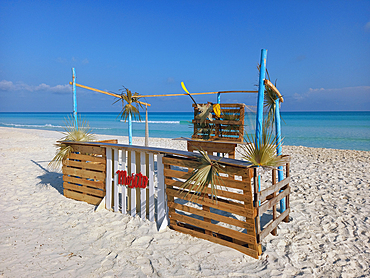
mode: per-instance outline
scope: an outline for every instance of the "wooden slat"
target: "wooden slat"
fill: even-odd
[[[261,240],[267,236],[272,230],[276,228],[285,217],[289,215],[290,211],[290,208],[289,208],[282,213],[281,213],[277,219],[271,223],[260,232],[259,235],[260,240]]]
[[[240,139],[236,138],[222,137],[220,138],[219,139],[219,140],[233,142],[243,142],[243,138],[238,138]],[[192,138],[195,139],[199,139],[204,140],[203,136],[197,135],[193,135]],[[209,139],[210,140],[215,140],[217,139],[211,136]]]
[[[63,184],[63,188],[65,189],[69,189],[74,191],[78,191],[82,193],[87,194],[93,195],[97,197],[102,197],[102,199],[105,195],[105,191],[104,191],[97,189],[91,188],[84,186],[79,186],[75,184],[64,182]]]
[[[107,160],[103,157],[100,157],[91,155],[87,155],[72,153],[70,153],[68,157],[68,159],[73,160],[79,160],[83,161],[96,162],[101,163],[105,165],[106,161]]]
[[[275,197],[267,201],[261,205],[258,209],[258,214],[261,215],[265,212],[270,209],[275,205],[282,199],[290,194],[290,188],[286,188],[283,192],[280,193]]]
[[[238,103],[221,103],[220,105],[221,109],[225,107],[237,107],[239,108],[244,107],[244,104]],[[195,107],[197,106],[194,104],[192,104],[193,109]]]
[[[210,212],[205,212],[207,211],[197,209],[192,207],[183,205],[173,202],[169,202],[168,206],[171,208],[187,212],[212,219],[216,221],[222,222],[242,228],[246,229],[251,235],[254,231],[254,226],[253,219],[247,219],[244,221],[239,220],[229,217]]]
[[[67,167],[63,167],[62,170],[64,175],[70,175],[78,177],[93,179],[101,180],[101,181],[105,180],[105,173],[79,169]]]
[[[290,183],[290,177],[288,177],[283,180],[270,187],[263,190],[259,193],[259,199],[262,200],[266,199],[267,196],[270,195],[279,190],[283,187],[289,183]]]
[[[67,160],[62,163],[66,166],[68,166],[80,168],[92,170],[95,170],[105,172],[105,169],[106,165],[104,164],[97,164],[93,162],[90,163],[77,161],[71,160]]]
[[[66,175],[63,175],[63,180],[64,182],[68,182],[76,184],[79,184],[91,187],[105,190],[105,182],[104,180],[100,181],[95,181],[87,180],[83,178],[78,178]]]
[[[219,244],[235,249],[239,251],[256,259],[258,259],[258,251],[230,242],[224,240],[213,236],[212,235],[208,235],[192,230],[183,227],[172,225],[171,224],[171,228],[177,231],[184,233],[213,242]]]
[[[254,210],[250,209],[244,208],[243,204],[236,203],[229,201],[229,203],[225,203],[220,200],[217,202],[210,199],[203,199],[191,193],[189,193],[185,198],[184,193],[181,194],[178,190],[167,188],[166,191],[168,195],[179,198],[189,201],[191,199],[201,205],[205,205],[216,209],[223,210],[227,212],[238,214],[238,215],[247,217],[248,218],[253,218],[254,214]]]
[[[253,244],[257,243],[254,241],[256,240],[255,235],[251,234],[251,235],[243,233],[224,227],[200,220],[188,216],[177,214],[178,213],[170,215],[171,220],[175,220],[202,228],[208,230],[233,238],[240,240],[246,243]]]
[[[209,121],[211,120],[206,120],[202,123],[211,124],[216,124],[233,125],[241,125],[244,123],[240,120],[235,121],[229,120],[217,120]],[[198,122],[200,125],[201,120],[199,119],[193,119],[192,122],[193,124],[197,124]]]
[[[101,202],[102,198],[96,197],[89,195],[83,194],[73,191],[68,190],[64,190],[64,196],[78,201],[82,201],[86,202],[90,204],[97,205]]]
[[[246,202],[252,202],[252,198],[251,197],[244,194],[240,194],[228,191],[223,190],[221,189],[217,189],[217,196],[220,197],[230,198],[231,199]],[[179,181],[174,180],[167,178],[165,180],[166,185],[174,186],[177,187],[181,188],[184,183],[185,182]],[[208,187],[202,192],[208,194],[212,194],[212,191],[210,187]]]
[[[192,168],[196,168],[200,166],[202,164],[196,160],[192,160],[187,158],[178,157],[164,156],[162,159],[164,164],[172,165],[181,167]]]
[[[73,148],[73,152],[79,152],[83,154],[89,154],[102,155],[104,158],[105,156],[105,148],[95,146],[81,145],[71,144],[72,148]]]

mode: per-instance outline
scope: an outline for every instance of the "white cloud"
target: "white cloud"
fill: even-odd
[[[67,84],[65,85],[61,85],[51,86],[44,83],[42,83],[36,86],[34,85],[29,85],[22,82],[14,83],[11,81],[3,80],[1,81],[0,82],[0,91],[23,91],[36,92],[40,91],[42,92],[65,93],[70,93],[71,91],[71,86]]]
[[[366,23],[364,27],[365,29],[365,31],[370,32],[370,21]]]

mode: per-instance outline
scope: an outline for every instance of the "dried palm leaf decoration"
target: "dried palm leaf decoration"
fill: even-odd
[[[139,111],[139,105],[142,109],[143,108],[142,104],[139,101],[140,96],[136,91],[133,95],[130,90],[123,86],[122,85],[123,88],[118,90],[122,91],[121,92],[120,96],[122,97],[113,103],[114,104],[121,100],[122,104],[122,109],[119,115],[123,119],[125,123],[129,115],[131,115],[133,120],[137,120],[141,121],[141,119]]]
[[[68,117],[65,121],[65,126],[64,128],[65,132],[62,132],[65,136],[60,139],[60,141],[77,141],[82,142],[89,141],[95,141],[95,135],[93,134],[89,125],[84,119],[82,122],[80,118],[78,122],[78,126],[77,127],[74,120],[72,117]],[[57,147],[56,154],[53,158],[48,165],[49,168],[53,170],[60,170],[61,166],[63,162],[73,150],[72,146],[61,143],[58,143],[54,145]]]
[[[204,150],[198,149],[201,155],[197,160],[200,162],[200,166],[193,170],[190,177],[184,182],[180,190],[182,191],[187,190],[185,197],[192,191],[196,191],[195,192],[190,199],[190,202],[197,194],[197,201],[202,194],[204,199],[204,192],[205,194],[209,185],[211,186],[211,200],[217,200],[217,185],[222,185],[222,180],[219,173],[225,173],[225,171],[221,165],[217,162],[212,161]]]

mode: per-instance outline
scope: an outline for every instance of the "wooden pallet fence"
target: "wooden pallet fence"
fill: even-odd
[[[290,162],[288,162],[282,169],[285,173],[285,178],[279,182],[277,182],[277,169],[271,170],[271,185],[267,186],[262,186],[262,190],[258,190],[258,177],[257,168],[254,169],[253,174],[254,200],[254,205],[257,210],[257,215],[255,219],[256,225],[257,242],[261,243],[264,238],[270,233],[273,235],[277,235],[277,227],[282,221],[289,222],[290,204],[289,198],[291,193],[290,182],[291,181],[289,172]],[[281,200],[285,200],[286,208],[283,212],[277,209],[278,206]],[[286,156],[288,161],[290,161],[290,157]],[[264,180],[261,176],[259,180]]]
[[[194,125],[194,132],[191,139],[208,140],[213,141],[218,140],[234,142],[243,142],[244,130],[244,117],[245,111],[244,104],[220,104],[221,112],[221,119],[215,119],[215,115],[213,111],[212,113],[214,120],[212,121],[206,120],[205,124],[201,125],[198,116],[199,112],[195,104],[193,104],[194,112],[194,119],[191,121]]]
[[[64,196],[80,201],[84,201],[90,204],[97,205],[101,202],[105,195],[106,160],[105,148],[98,146],[81,145],[71,144],[73,151],[63,162],[62,170],[63,174],[63,180]]]
[[[222,184],[218,185],[217,196],[217,202],[210,198],[211,189],[207,188],[205,196],[198,196],[196,191],[180,190],[183,183],[191,174],[191,170],[199,166],[199,162],[187,157],[183,157],[166,155],[163,159],[166,189],[170,223],[170,227],[175,230],[230,247],[250,256],[257,258],[261,251],[259,244],[258,246],[255,230],[255,211],[253,205],[253,201],[251,183],[251,169],[243,167],[232,166],[228,165],[225,170],[228,174],[221,176]]]

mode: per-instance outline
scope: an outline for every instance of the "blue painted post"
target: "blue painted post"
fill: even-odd
[[[76,89],[76,79],[75,68],[72,68],[72,82],[73,100],[73,115],[76,129],[78,130],[77,112],[77,106]]]
[[[256,128],[255,140],[257,141],[255,143],[257,147],[259,144],[259,140],[261,136],[262,132],[263,118],[263,113],[264,95],[265,87],[264,83],[266,68],[267,50],[262,48],[261,53],[260,69],[259,78],[259,87],[258,92],[257,107]]]
[[[279,98],[275,100],[275,123],[276,139],[277,145],[276,147],[277,155],[281,155],[282,154],[281,137],[281,128],[280,119],[279,102]],[[284,178],[283,167],[281,166],[279,167],[278,168],[278,182],[282,181]],[[286,209],[286,202],[284,197],[280,202],[280,213],[284,212]]]
[[[221,102],[221,94],[219,91],[217,94],[217,104],[220,104]],[[217,157],[218,155],[220,158],[221,154],[222,153],[217,153]]]
[[[128,116],[128,129],[129,141],[129,145],[132,145],[132,116],[130,113]]]
[[[259,78],[259,87],[258,91],[257,108],[256,126],[255,141],[255,147],[258,148],[259,146],[259,141],[262,134],[263,122],[263,113],[264,95],[265,87],[264,83],[266,68],[267,50],[262,48],[261,53],[260,67]],[[258,189],[260,192],[261,188],[261,186],[260,177],[258,174]]]

